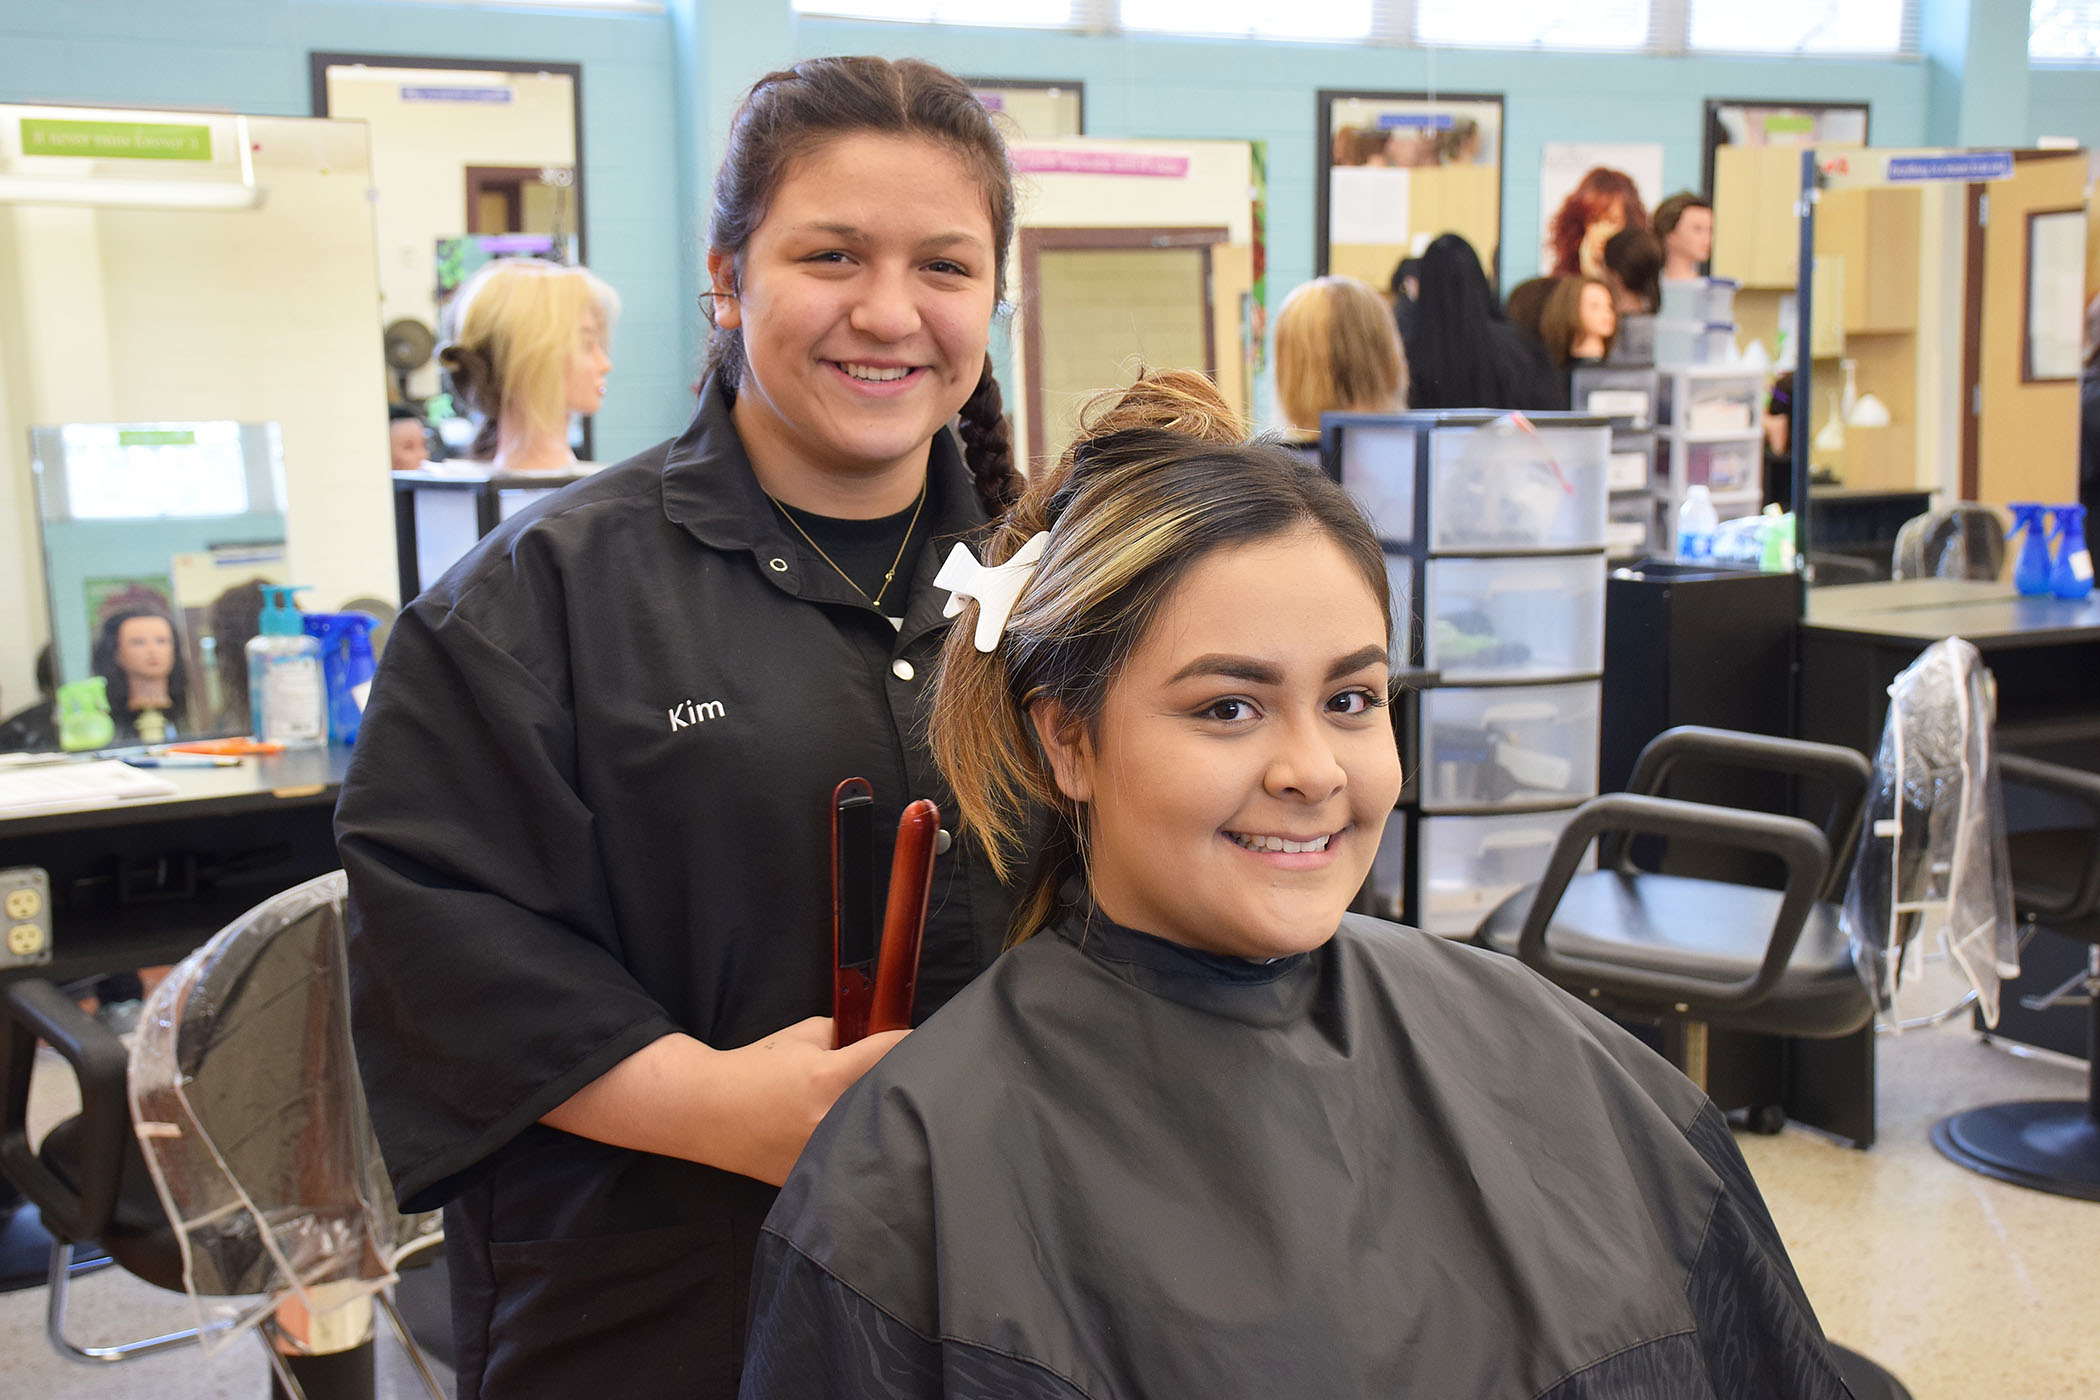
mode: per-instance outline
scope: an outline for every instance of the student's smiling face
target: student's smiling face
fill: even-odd
[[[741,330],[746,363],[733,418],[763,485],[790,503],[839,513],[839,500],[865,500],[872,515],[917,492],[932,437],[957,414],[980,380],[996,296],[994,231],[987,192],[962,159],[935,140],[860,132],[834,137],[790,162],[739,262],[720,250],[709,254],[718,326]]]
[[[1047,705],[1032,712],[1065,796],[1085,804],[1090,889],[1104,914],[1130,927],[1204,950],[1260,960],[1305,951],[1326,942],[1364,880],[1400,786],[1400,765],[1387,711],[1388,645],[1385,615],[1364,575],[1326,534],[1308,527],[1268,540],[1220,549],[1189,569],[1110,688],[1093,732],[1058,726]]]

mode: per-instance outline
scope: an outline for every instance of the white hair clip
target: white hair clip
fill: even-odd
[[[936,586],[951,589],[951,596],[944,609],[944,616],[956,617],[966,600],[974,600],[980,606],[973,639],[977,650],[988,653],[996,648],[1011,612],[1046,549],[1048,532],[1038,532],[1022,545],[1008,561],[992,567],[982,564],[964,543],[957,543],[934,580]]]

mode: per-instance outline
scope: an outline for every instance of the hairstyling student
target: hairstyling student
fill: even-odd
[[[381,665],[336,818],[349,889],[353,1032],[371,1113],[399,1201],[410,1210],[444,1206],[461,1398],[590,1394],[716,1400],[737,1393],[749,1272],[761,1221],[812,1130],[839,1094],[906,1034],[896,1030],[833,1049],[830,836],[834,789],[848,777],[871,783],[880,870],[901,809],[916,797],[954,805],[925,745],[930,683],[950,621],[934,577],[950,544],[979,538],[1022,488],[986,347],[1015,217],[1008,157],[985,109],[963,82],[922,62],[818,57],[760,79],[738,109],[714,191],[708,263],[709,373],[685,433],[548,496],[506,521],[400,615]],[[914,1016],[935,1011],[998,955],[1014,897],[981,846],[939,840]]]
[[[1245,444],[1214,387],[1187,372],[1149,377],[1087,423],[1061,466],[1034,483],[977,556],[959,545],[941,571],[962,609],[943,653],[933,743],[961,810],[963,842],[1028,879],[1009,952],[846,1092],[809,1142],[766,1222],[757,1257],[743,1400],[1100,1400],[1130,1396],[1522,1396],[1545,1400],[1845,1400],[1846,1391],[1723,1117],[1687,1079],[1620,1029],[1510,958],[1345,912],[1369,869],[1402,780],[1388,707],[1390,630],[1385,561],[1362,516],[1338,486],[1278,445]],[[1032,814],[1046,809],[1050,836],[1031,863]]]

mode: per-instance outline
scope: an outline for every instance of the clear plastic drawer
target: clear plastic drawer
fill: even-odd
[[[1604,426],[1523,428],[1505,420],[1477,427],[1440,428],[1431,435],[1429,525],[1431,550],[1452,553],[1512,550],[1597,548],[1602,542],[1611,429]]]
[[[1574,814],[1572,808],[1563,811],[1505,816],[1426,816],[1421,818],[1418,842],[1421,923],[1424,931],[1448,937],[1468,938],[1506,898],[1541,878],[1559,836]],[[1594,841],[1581,868],[1594,869]]]
[[[1411,558],[1407,555],[1388,553],[1386,559],[1392,621],[1390,663],[1396,669],[1410,665],[1414,619],[1413,614],[1413,568]]]
[[[1728,323],[1708,324],[1697,322],[1658,319],[1655,325],[1654,342],[1654,363],[1665,368],[1726,364],[1734,354],[1734,326]]]
[[[1655,497],[1643,494],[1618,498],[1613,501],[1607,525],[1607,555],[1612,559],[1627,558],[1637,555],[1663,552],[1657,532],[1657,513]]]
[[[1607,487],[1613,493],[1647,490],[1654,465],[1654,438],[1652,434],[1614,433],[1607,469]],[[1615,509],[1606,516],[1608,520],[1617,518]]]
[[[1576,412],[1627,421],[1633,431],[1645,431],[1656,423],[1657,372],[1651,369],[1606,365],[1579,365],[1571,372],[1571,408]]]
[[[1340,482],[1370,520],[1375,535],[1388,543],[1405,544],[1413,540],[1417,428],[1408,425],[1351,423],[1340,430]]]
[[[1363,900],[1355,907],[1376,917],[1396,923],[1403,922],[1406,893],[1406,813],[1394,812],[1388,816],[1365,886]]]
[[[1600,682],[1589,681],[1570,684],[1476,689],[1435,687],[1422,693],[1420,803],[1424,811],[1576,801],[1595,794],[1598,775]]]
[[[1557,558],[1433,559],[1427,563],[1424,613],[1426,666],[1441,671],[1444,682],[1550,679],[1595,675],[1601,671],[1605,558],[1600,554]]]
[[[1689,279],[1665,279],[1660,283],[1661,295],[1660,316],[1667,319],[1717,323],[1734,321],[1734,299],[1739,285],[1733,280],[1724,278],[1693,278]]]
[[[1704,484],[1716,497],[1762,490],[1763,437],[1759,434],[1743,436],[1711,439],[1673,437],[1669,446],[1674,458],[1670,464],[1671,480],[1687,487]]]
[[[1660,421],[1690,435],[1709,435],[1761,431],[1764,388],[1760,372],[1718,371],[1680,371],[1662,376],[1659,407]]]

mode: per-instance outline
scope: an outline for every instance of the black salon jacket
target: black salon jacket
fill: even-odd
[[[842,1097],[810,1143],[771,1213],[759,1251],[744,1400],[1301,1397],[1305,1400],[1842,1400],[1846,1393],[1768,1214],[1718,1111],[1661,1058],[1515,961],[1354,915],[1318,951],[1261,964],[1197,953],[1077,910],[1007,955]]]
[[[734,1394],[752,1245],[774,1190],[746,1178],[569,1136],[536,1120],[626,1057],[673,1030],[731,1049],[830,1008],[829,808],[837,782],[864,776],[876,792],[881,871],[901,806],[920,795],[947,802],[922,737],[946,594],[931,584],[950,538],[975,533],[985,520],[950,434],[935,437],[926,509],[934,522],[898,632],[823,562],[805,559],[755,480],[719,386],[711,383],[686,434],[563,490],[506,522],[400,614],[385,652],[338,809],[336,834],[349,883],[353,1031],[372,1118],[401,1204],[422,1210],[446,1203],[463,1400],[524,1394],[710,1397]],[[918,993],[921,1016],[943,1003],[998,953],[1012,904],[964,842],[938,858]]]

